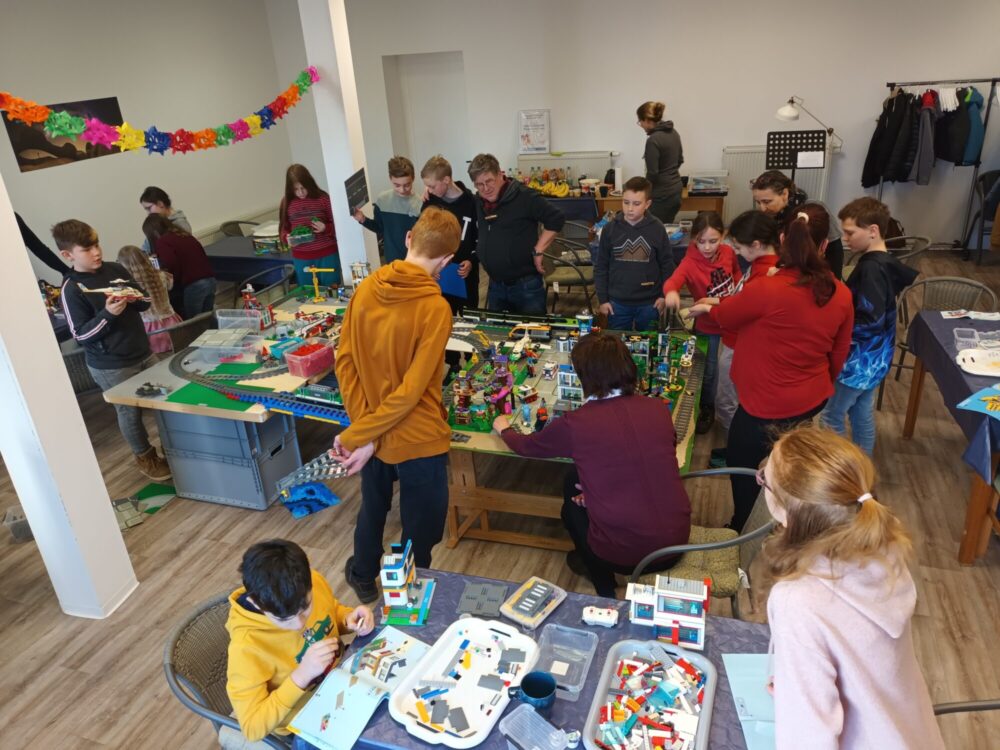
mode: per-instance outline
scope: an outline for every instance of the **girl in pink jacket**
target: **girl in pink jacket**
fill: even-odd
[[[910,624],[916,601],[916,588],[906,565],[911,543],[899,520],[871,495],[875,474],[872,462],[856,445],[832,432],[806,425],[779,438],[757,476],[770,510],[782,528],[768,543],[768,563],[776,580],[767,602],[771,633],[777,748],[904,750],[908,748],[944,749],[928,691],[915,657]]]

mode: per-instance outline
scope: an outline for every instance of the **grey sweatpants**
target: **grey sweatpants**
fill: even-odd
[[[733,350],[720,341],[718,355],[715,412],[716,419],[727,432],[738,407],[738,398],[730,373],[733,354]]]
[[[120,431],[134,454],[139,455],[146,452],[151,446],[146,429],[143,423],[141,408],[116,404],[115,408]],[[130,378],[156,363],[156,356],[151,357],[136,365],[124,368],[114,369],[97,369],[88,365],[88,369],[98,386],[105,391]]]

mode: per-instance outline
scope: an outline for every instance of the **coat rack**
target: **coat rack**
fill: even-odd
[[[965,164],[960,166],[973,166],[973,172],[969,195],[966,208],[961,239],[956,242],[956,247],[962,247],[968,234],[970,220],[981,163],[982,152],[986,141],[985,134],[987,130],[997,88],[1000,77],[985,77],[974,79],[961,79],[897,82],[887,82],[886,86],[891,90],[897,87],[913,87],[922,86],[931,87],[966,84],[983,83],[990,83],[990,89],[983,121],[984,138],[974,161],[970,164]],[[878,199],[882,198],[884,179],[880,177],[878,192]]]

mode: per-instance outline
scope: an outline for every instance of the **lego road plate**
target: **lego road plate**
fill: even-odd
[[[452,623],[414,670],[409,671],[389,697],[389,715],[415,737],[431,744],[443,744],[452,748],[472,748],[485,740],[509,703],[508,687],[519,685],[523,676],[533,668],[538,656],[538,646],[535,641],[509,624],[476,618],[465,618]]]
[[[956,361],[962,370],[971,374],[983,376],[1000,376],[1000,350],[992,349],[967,349],[960,352],[956,357]]]
[[[583,733],[584,746],[589,750],[601,750],[594,740],[602,734],[598,727],[600,710],[607,702],[613,678],[616,686],[619,680],[615,673],[619,660],[635,655],[644,659],[660,660],[664,651],[672,659],[683,658],[705,675],[704,693],[692,750],[709,750],[709,735],[718,673],[711,661],[704,655],[658,641],[623,640],[613,645],[608,653],[587,718]]]
[[[533,576],[518,588],[504,603],[500,609],[502,615],[514,621],[523,627],[534,630],[560,605],[567,595],[565,590],[543,579]]]

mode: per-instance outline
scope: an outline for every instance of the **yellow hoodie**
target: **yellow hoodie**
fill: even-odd
[[[258,741],[270,733],[288,734],[286,727],[311,694],[311,690],[301,690],[289,677],[296,668],[307,644],[326,638],[337,638],[342,631],[347,629],[346,618],[354,609],[339,604],[323,575],[312,569],[312,609],[306,629],[302,631],[281,629],[270,622],[265,615],[249,611],[237,601],[247,590],[242,586],[229,596],[230,612],[226,626],[230,636],[228,655],[227,692],[244,735],[251,741]]]
[[[345,312],[336,359],[336,373],[351,424],[340,436],[342,444],[351,451],[374,440],[378,458],[390,464],[447,453],[450,445],[450,431],[442,401],[442,371],[445,347],[451,332],[452,318],[450,308],[433,278],[419,266],[405,261],[395,261],[383,267],[359,285]]]

